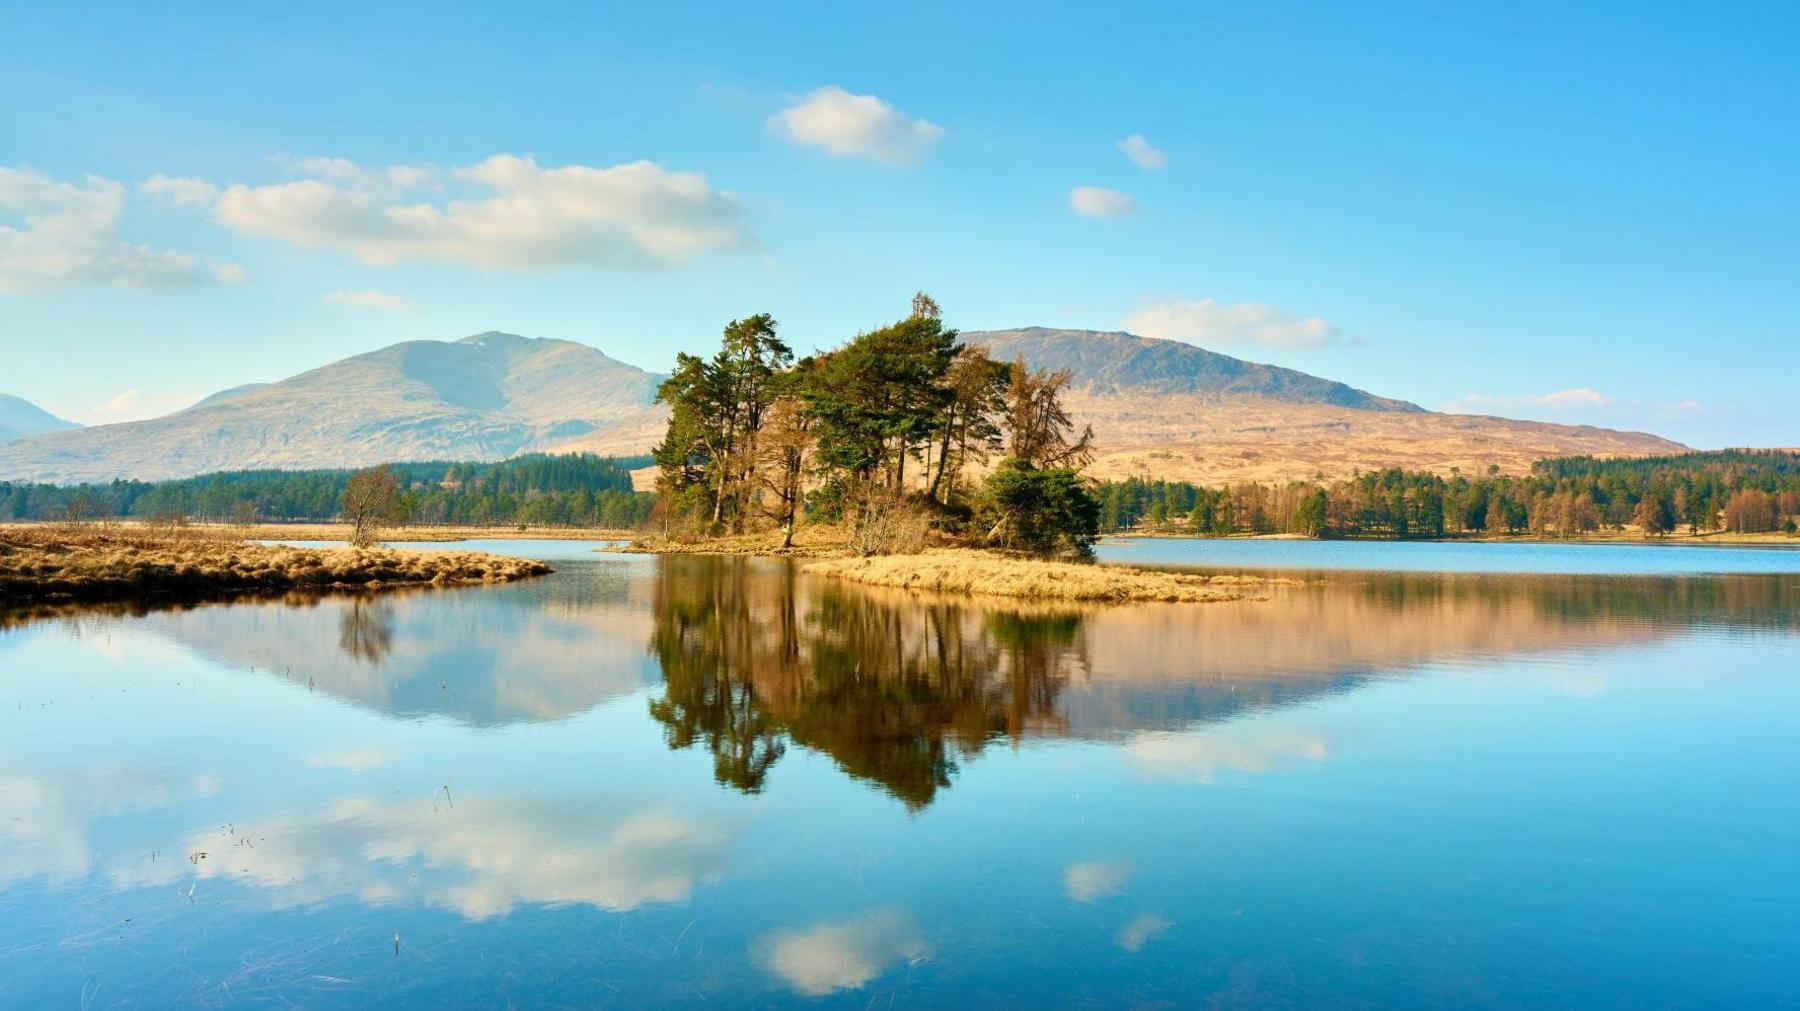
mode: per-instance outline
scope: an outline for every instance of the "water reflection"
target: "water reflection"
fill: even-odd
[[[1079,615],[993,611],[945,600],[896,598],[802,578],[793,568],[727,558],[668,558],[659,571],[655,630],[649,645],[663,673],[664,691],[649,707],[674,749],[702,745],[713,753],[716,779],[742,790],[757,791],[790,742],[830,755],[846,774],[876,783],[912,808],[923,807],[951,780],[960,758],[972,757],[995,738],[1061,728],[1056,705],[1060,690],[1087,665]]]
[[[743,791],[758,792],[791,745],[827,754],[846,775],[876,784],[915,811],[928,805],[966,763],[994,741],[1069,737],[1126,741],[1128,761],[1147,776],[1210,782],[1219,771],[1262,772],[1328,758],[1336,744],[1326,730],[1231,728],[1232,718],[1350,689],[1374,673],[1393,675],[1435,661],[1622,645],[1697,627],[1792,630],[1796,620],[1783,577],[1668,579],[1394,576],[1331,580],[1284,589],[1272,601],[1193,606],[1043,608],[852,587],[799,575],[790,565],[739,558],[665,557],[659,561],[650,648],[662,675],[662,693],[648,707],[674,750],[701,746],[713,754],[715,779]]]
[[[1039,609],[869,590],[817,580],[773,560],[670,558],[569,563],[551,579],[506,587],[33,613],[0,620],[0,945],[0,1006],[68,1006],[90,974],[154,1006],[293,996],[328,977],[363,1004],[580,1004],[608,985],[623,1004],[933,1000],[946,1005],[1167,1002],[1442,1004],[1464,988],[1430,937],[1460,937],[1455,971],[1477,981],[1546,980],[1540,1003],[1692,1004],[1694,994],[1764,995],[1789,893],[1792,680],[1782,681],[1799,630],[1793,577],[1678,579],[1356,576],[1287,587],[1264,603]],[[1705,952],[1686,964],[1710,990],[1636,973],[1653,944]],[[1567,951],[1576,969],[1545,968],[1544,950]],[[1622,921],[1636,925],[1615,952],[1603,940]]]

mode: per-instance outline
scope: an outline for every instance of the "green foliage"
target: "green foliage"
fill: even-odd
[[[1782,451],[1731,450],[1639,459],[1564,458],[1539,461],[1527,477],[1501,476],[1494,469],[1477,479],[1392,469],[1367,473],[1328,485],[1300,482],[1282,486],[1243,485],[1215,488],[1135,478],[1101,485],[1103,529],[1118,531],[1158,522],[1158,514],[1198,535],[1290,532],[1315,537],[1414,538],[1473,532],[1501,536],[1527,531],[1540,536],[1565,536],[1634,524],[1649,535],[1662,535],[1684,527],[1694,533],[1723,529],[1752,532],[1786,529],[1800,513],[1800,454]]]
[[[1065,468],[1040,470],[1021,460],[1010,457],[1002,461],[984,483],[976,507],[976,517],[991,542],[1005,548],[1043,554],[1066,552],[1088,554],[1099,533],[1102,504],[1084,485],[1077,471]]]
[[[613,459],[584,454],[534,454],[492,463],[438,461],[388,464],[401,490],[396,507],[395,521],[432,524],[556,525],[628,528],[644,523],[655,496],[632,491],[630,469],[649,464],[647,457]],[[179,480],[156,482],[125,481],[80,486],[0,482],[0,520],[63,520],[77,500],[87,518],[181,516],[216,522],[241,522],[247,515],[273,522],[337,520],[352,469],[294,471],[266,470],[215,473]]]

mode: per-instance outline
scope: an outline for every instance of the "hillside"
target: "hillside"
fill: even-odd
[[[495,460],[535,451],[582,451],[611,456],[644,454],[661,437],[667,413],[652,402],[659,377],[578,343],[490,332],[453,342],[410,341],[336,362],[279,382],[233,387],[178,413],[154,420],[40,434],[0,444],[0,479],[64,482],[175,478],[223,470],[353,467],[388,461]],[[1639,455],[1681,451],[1681,445],[1647,434],[1435,412],[1294,370],[1252,363],[1182,343],[1111,332],[1027,328],[964,333],[964,340],[1003,358],[1022,357],[1035,368],[1068,368],[1076,375],[1068,406],[1095,427],[1099,452],[1091,473],[1103,479],[1147,475],[1210,484],[1243,480],[1331,479],[1381,467],[1523,473],[1539,458],[1573,455]]]
[[[1068,404],[1076,416],[1094,426],[1098,455],[1088,471],[1097,477],[1113,479],[1144,475],[1211,485],[1239,481],[1275,482],[1320,477],[1330,480],[1385,467],[1479,473],[1491,466],[1522,475],[1539,458],[1573,455],[1615,456],[1680,452],[1685,446],[1653,435],[1592,427],[1440,413],[1296,371],[1247,362],[1179,342],[1139,337],[1126,333],[1028,328],[963,334],[964,340],[1002,358],[1021,356],[1033,367],[1068,368],[1076,374]]]
[[[529,452],[592,433],[630,445],[652,442],[661,422],[651,406],[658,377],[579,343],[488,332],[453,342],[411,341],[345,359],[272,384],[241,386],[215,395],[185,410],[158,419],[49,434],[0,446],[0,475],[16,480],[101,481],[127,476],[150,481],[215,471],[263,468],[300,469],[357,466],[389,461],[438,459],[495,460]]]
[[[0,443],[32,435],[81,428],[77,423],[67,421],[50,414],[28,401],[12,395],[0,394]]]

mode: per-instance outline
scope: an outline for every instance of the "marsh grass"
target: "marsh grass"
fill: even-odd
[[[967,549],[945,549],[910,555],[830,559],[806,564],[805,572],[860,584],[944,593],[986,595],[1021,599],[1111,602],[1215,602],[1262,598],[1251,595],[1253,590],[1290,581],[1249,576],[1213,576],[1023,558]]]
[[[505,582],[550,572],[551,568],[539,561],[460,551],[404,551],[378,547],[323,549],[254,544],[220,532],[191,528],[110,527],[60,524],[0,528],[0,600],[7,603],[64,600],[103,600],[152,595],[189,596],[296,589],[363,588]]]

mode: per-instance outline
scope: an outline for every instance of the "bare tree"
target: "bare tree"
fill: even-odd
[[[1091,461],[1092,429],[1089,425],[1076,435],[1074,423],[1062,402],[1062,397],[1073,377],[1069,369],[1031,371],[1020,358],[1012,365],[1012,377],[1006,392],[1006,427],[1008,435],[1007,454],[1037,469],[1066,468],[1079,469]]]
[[[352,543],[358,546],[367,546],[376,542],[381,523],[392,518],[399,496],[398,479],[386,464],[354,473],[347,483],[343,501],[343,516],[352,526]]]

